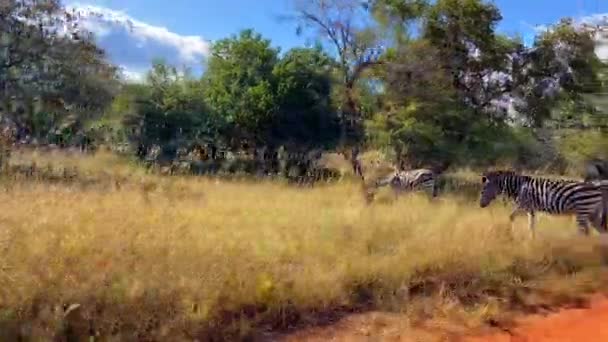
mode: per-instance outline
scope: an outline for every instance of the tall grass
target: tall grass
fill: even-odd
[[[129,177],[140,177],[146,174],[145,169],[137,165],[135,161],[123,156],[117,155],[106,149],[100,149],[94,154],[84,154],[75,151],[71,153],[56,149],[43,150],[35,149],[17,149],[12,153],[10,163],[11,165],[20,166],[29,166],[33,164],[40,168],[56,168],[75,169],[79,171],[81,176],[98,177],[116,177],[120,178]]]
[[[135,183],[117,190],[101,186],[84,188],[40,183],[15,183],[0,192],[0,328],[2,339],[13,340],[17,334],[44,339],[57,335],[97,335],[101,340],[184,339],[237,339],[252,336],[261,329],[282,329],[332,313],[373,308],[406,312],[417,297],[446,292],[466,305],[484,302],[488,298],[505,298],[524,284],[546,277],[601,270],[603,265],[590,239],[572,239],[576,228],[571,218],[540,217],[536,242],[526,238],[526,220],[517,221],[515,238],[508,236],[508,209],[499,205],[483,210],[473,202],[456,201],[450,194],[431,202],[426,196],[414,194],[393,202],[389,195],[370,206],[366,205],[357,186],[345,183],[315,188],[298,189],[271,182],[223,182],[192,177],[148,178],[148,188]]]

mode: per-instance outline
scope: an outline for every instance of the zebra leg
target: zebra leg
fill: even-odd
[[[608,203],[605,198],[607,194],[604,191],[602,201],[600,205],[599,212],[598,217],[599,215],[599,221],[598,223],[599,227],[595,229],[600,233],[608,233]]]
[[[532,238],[535,238],[535,213],[534,211],[530,211],[529,213],[528,211],[528,218],[529,228]]]
[[[392,183],[391,186],[394,198],[394,201],[397,201],[403,190],[401,186],[401,184],[398,184]]]
[[[515,230],[514,227],[514,221],[516,217],[524,213],[525,211],[519,207],[518,207],[510,214],[509,218],[510,222],[510,226],[509,233],[511,238],[512,238]]]
[[[367,187],[363,184],[362,184],[361,188],[364,196],[365,203],[368,205],[372,203],[375,197],[375,196],[377,189],[378,188]]]
[[[432,189],[432,196],[433,198],[437,197],[438,190],[437,189],[437,185],[434,183],[433,182]]]
[[[604,203],[601,203],[596,210],[592,213],[591,218],[591,224],[596,231],[601,234],[605,234],[608,233],[608,230],[606,226],[606,208]]]
[[[577,224],[578,228],[580,234],[587,236],[589,235],[588,219],[589,219],[588,215],[579,213],[576,217]]]
[[[513,223],[516,217],[523,214],[524,212],[524,210],[518,207],[519,208],[514,209],[514,211],[510,214],[509,219],[511,223]]]

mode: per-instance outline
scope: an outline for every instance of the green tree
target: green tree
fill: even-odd
[[[194,79],[161,61],[156,61],[147,76],[147,81],[145,85],[132,85],[125,87],[125,93],[116,99],[114,110],[123,112],[109,114],[108,117],[122,117],[122,121],[129,132],[130,140],[144,150],[154,144],[159,145],[172,154],[180,146],[185,146],[195,142],[202,142],[216,140],[222,127],[219,118],[213,115],[204,102],[204,94],[201,82]]]
[[[141,102],[150,97],[150,87],[143,83],[123,83],[111,104],[99,119],[90,123],[89,127],[89,131],[93,132],[97,141],[107,143],[113,145],[120,143],[126,143],[130,139],[137,140],[136,135],[138,131],[140,116]]]
[[[257,143],[263,143],[266,137],[261,134],[268,128],[277,110],[277,104],[275,94],[273,90],[273,70],[277,62],[279,50],[271,47],[269,40],[262,38],[260,34],[249,29],[242,31],[237,35],[220,40],[213,44],[204,79],[206,101],[214,112],[220,116],[229,124],[232,129],[229,133],[233,138],[233,145],[239,145],[245,141]]]
[[[470,114],[457,100],[456,92],[452,86],[450,74],[443,69],[437,67],[441,57],[439,51],[426,40],[418,40],[402,46],[392,52],[381,75],[385,82],[386,93],[383,110],[376,112],[367,123],[366,128],[368,139],[372,145],[393,148],[399,161],[413,167],[451,161],[456,153],[454,143],[465,138],[462,134],[470,124]]]
[[[0,98],[1,110],[5,117],[16,123],[22,133],[31,133],[42,128],[41,124],[57,127],[68,126],[73,130],[81,127],[83,122],[102,113],[111,100],[117,85],[117,69],[106,61],[104,51],[98,48],[93,42],[91,34],[77,27],[78,16],[65,11],[58,0],[7,0],[0,5],[0,28],[2,33],[0,37]]]
[[[395,46],[405,44],[411,39],[410,35],[413,25],[420,21],[423,17],[424,13],[428,10],[429,4],[429,0],[372,0],[368,2],[376,21],[383,29],[388,31],[389,36]]]
[[[590,32],[576,28],[570,19],[562,19],[559,23],[536,37],[533,48],[520,52],[513,70],[514,86],[513,95],[519,99],[517,110],[521,113],[525,113],[524,117],[529,125],[540,126],[547,120],[552,118],[553,110],[561,104],[573,103],[584,112],[586,107],[584,95],[596,92],[601,88],[601,83],[599,78],[602,65],[595,53],[595,45]]]
[[[331,72],[335,62],[319,49],[296,48],[287,52],[274,68],[273,75],[276,85],[276,96],[278,104],[278,113],[272,124],[272,140],[278,143],[289,141],[301,145],[330,145],[334,143],[338,135],[338,118],[331,102],[331,89],[332,83]]]
[[[453,85],[461,101],[475,111],[480,119],[498,120],[499,122],[505,119],[505,112],[497,109],[494,102],[510,91],[510,83],[507,76],[510,63],[509,55],[517,45],[515,41],[495,34],[495,27],[502,18],[499,10],[494,4],[485,2],[481,0],[438,0],[427,12],[423,29],[423,37],[429,41],[439,52],[439,65],[451,75]]]
[[[362,136],[362,120],[360,106],[356,93],[357,84],[366,71],[379,64],[378,54],[376,50],[380,44],[380,38],[377,31],[373,29],[370,4],[364,1],[352,0],[313,0],[309,1],[301,0],[294,0],[296,12],[295,19],[298,23],[297,33],[303,33],[305,28],[314,32],[318,38],[326,42],[332,53],[336,56],[340,80],[338,84],[340,93],[338,106],[341,114],[341,145],[357,144]]]

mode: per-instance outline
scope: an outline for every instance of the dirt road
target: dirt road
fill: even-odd
[[[313,328],[293,334],[281,340],[285,342],[308,341],[362,341],[437,342],[441,341],[468,342],[598,342],[608,342],[608,298],[603,296],[596,296],[591,299],[588,307],[573,309],[563,309],[547,315],[533,315],[523,317],[515,321],[515,327],[508,332],[494,332],[486,334],[471,336],[471,332],[445,322],[424,327],[423,329],[408,327],[404,317],[396,314],[378,313],[372,313],[353,315],[329,326]],[[446,324],[451,326],[446,330]]]
[[[500,333],[464,339],[467,342],[567,342],[593,342],[608,341],[608,299],[605,297],[596,297],[590,302],[590,307],[579,309],[568,309],[562,310],[548,316],[534,316],[526,317],[518,321],[517,327],[508,333]]]

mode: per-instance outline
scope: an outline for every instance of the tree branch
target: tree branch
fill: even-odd
[[[371,67],[383,64],[385,64],[381,61],[369,61],[358,64],[353,71],[352,75],[350,76],[345,85],[347,89],[348,89],[352,88],[357,80],[360,76],[362,72]]]

